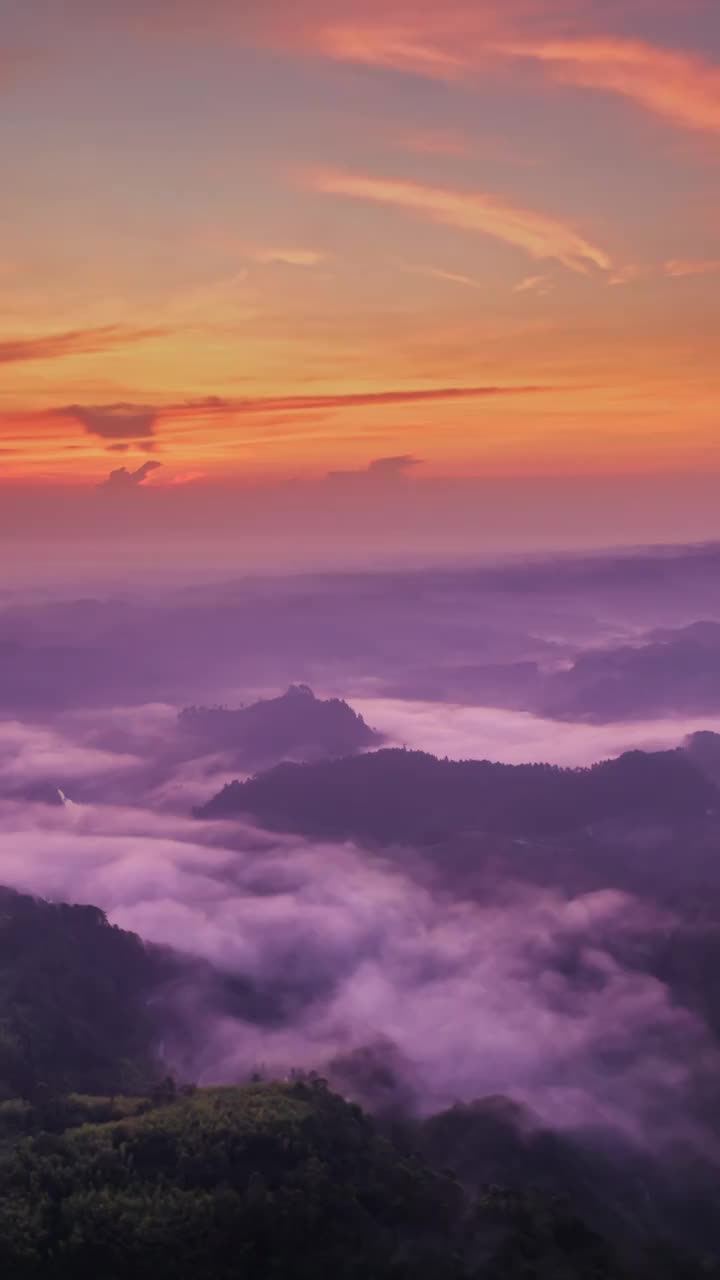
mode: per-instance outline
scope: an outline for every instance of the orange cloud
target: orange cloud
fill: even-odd
[[[322,264],[326,259],[327,255],[320,251],[301,248],[259,248],[246,250],[246,255],[251,261],[263,265],[281,264],[299,267],[313,267]]]
[[[477,290],[484,288],[481,282],[461,273],[452,272],[431,266],[402,264],[402,271],[426,276],[430,278],[448,282]]]
[[[543,275],[533,275],[524,278],[514,286],[513,292],[518,293],[548,293],[550,285],[547,277]]]
[[[443,50],[440,46],[424,42],[420,33],[413,33],[412,29],[382,25],[370,27],[345,25],[323,27],[317,34],[316,43],[318,51],[335,60],[358,62],[441,79],[453,79],[463,74],[467,65],[466,58],[462,53]]]
[[[610,38],[593,38],[540,42],[509,42],[494,47],[502,55],[539,61],[547,66],[553,78],[567,84],[619,94],[680,126],[694,130],[720,132],[720,68],[697,55],[664,49],[642,41]]]
[[[573,271],[586,273],[591,266],[609,271],[611,264],[608,255],[562,222],[537,212],[514,207],[491,195],[425,186],[412,182],[359,175],[335,170],[319,169],[307,175],[308,186],[318,191],[404,208],[434,222],[489,236],[519,248],[538,260],[555,259]]]
[[[712,274],[720,272],[720,260],[709,260],[675,259],[665,263],[665,274],[673,278],[679,278]]]
[[[265,413],[299,413],[385,405],[487,398],[525,394],[540,394],[557,389],[540,385],[487,385],[466,387],[442,387],[310,395],[294,395],[232,399],[218,397],[159,408],[157,412],[175,418],[205,416],[232,412],[242,414]]]
[[[164,335],[164,329],[133,329],[116,326],[104,326],[92,329],[71,331],[49,335],[0,340],[0,365],[29,361],[64,358],[104,352],[120,346]]]
[[[350,61],[443,80],[468,79],[493,61],[525,59],[543,64],[553,81],[618,94],[681,127],[708,132],[720,132],[720,68],[698,54],[664,48],[646,41],[596,33],[598,17],[612,20],[612,9],[583,4],[525,4],[520,0],[479,5],[456,0],[430,10],[398,1],[363,20],[321,24],[306,34],[315,51],[335,60]],[[596,30],[566,36],[570,21],[577,32],[578,20]],[[689,0],[674,9],[693,8]]]
[[[216,396],[151,406],[128,403],[89,407],[67,406],[58,409],[17,412],[12,416],[20,440],[27,440],[29,428],[65,420],[81,424],[86,433],[108,440],[137,442],[139,435],[145,439],[157,433],[160,423],[192,423],[235,415],[261,415],[267,423],[286,422],[291,419],[355,408],[508,397],[523,395],[542,395],[559,389],[550,385],[518,384],[381,390],[373,392],[354,392],[308,395],[289,395],[236,398]]]

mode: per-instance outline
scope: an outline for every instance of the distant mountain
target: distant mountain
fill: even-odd
[[[443,662],[402,672],[383,684],[382,694],[391,697],[462,703],[526,710],[552,719],[600,723],[685,714],[705,714],[720,710],[720,623],[700,620],[682,628],[653,629],[632,642],[592,648],[574,654],[569,665],[552,664],[552,654],[516,661]]]
[[[97,907],[54,904],[0,887],[0,1098],[14,1095],[32,1098],[41,1089],[112,1093],[142,1088],[152,1081],[156,1070],[153,1058],[155,1029],[148,1005],[150,995],[166,980],[162,953],[147,948],[137,936],[112,926]]]
[[[547,677],[539,700],[533,709],[553,718],[584,719],[600,723],[621,720],[679,714],[706,714],[720,709],[720,623],[700,621],[684,628],[651,632],[646,643],[593,650],[580,654],[570,668]]]
[[[201,750],[229,752],[238,768],[253,768],[287,759],[314,760],[351,755],[380,745],[384,739],[341,699],[320,700],[307,685],[291,685],[285,694],[235,710],[223,708],[189,707],[179,714],[180,731]]]
[[[714,785],[720,788],[720,734],[709,731],[699,731],[689,736],[685,743],[685,750],[692,762],[705,777]]]
[[[651,754],[634,751],[587,769],[565,769],[543,764],[514,766],[487,762],[442,760],[422,752],[388,749],[361,756],[307,765],[285,764],[243,782],[231,782],[198,812],[198,816],[215,819],[247,814],[268,827],[327,838],[355,838],[382,842],[430,843],[473,830],[539,838],[579,829],[608,819],[651,820],[674,823],[701,817],[720,803],[720,793],[681,749]]]

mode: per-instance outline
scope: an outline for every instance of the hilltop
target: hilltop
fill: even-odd
[[[655,753],[631,752],[587,769],[565,769],[545,764],[508,765],[483,761],[453,761],[417,751],[386,749],[364,755],[311,764],[284,764],[243,782],[230,783],[196,813],[205,819],[248,815],[268,827],[317,837],[362,839],[382,842],[426,843],[473,830],[528,837],[542,837],[579,829],[611,819],[681,822],[701,817],[720,802],[720,793],[682,749]]]

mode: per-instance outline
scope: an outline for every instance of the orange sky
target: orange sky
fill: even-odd
[[[0,69],[5,207],[0,255],[0,463],[4,482],[99,485],[115,468],[160,464],[139,476],[145,487],[274,481],[365,467],[372,459],[410,455],[422,462],[407,478],[639,474],[720,471],[719,389],[720,189],[720,13],[710,0],[427,0],[269,0],[251,17],[233,0],[69,0],[61,6],[11,5]]]

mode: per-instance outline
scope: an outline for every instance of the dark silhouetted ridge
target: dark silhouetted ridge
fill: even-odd
[[[513,766],[482,761],[449,761],[421,752],[391,749],[319,764],[281,765],[244,782],[230,783],[196,814],[209,819],[246,815],[272,828],[331,838],[356,838],[384,842],[427,842],[472,829],[515,835],[546,836],[573,830],[609,819],[680,821],[701,817],[720,800],[720,794],[681,749],[651,754],[634,751],[587,769],[565,769],[545,764]]]
[[[379,745],[383,739],[345,702],[339,699],[318,699],[307,685],[291,685],[284,695],[234,710],[221,707],[190,707],[180,713],[180,728],[200,745],[210,750],[231,751],[238,764],[253,768],[260,762],[275,762],[286,757],[314,759],[349,755]]]
[[[109,924],[103,912],[96,907],[54,904],[0,887],[0,1096],[32,1097],[41,1089],[112,1093],[143,1088],[154,1076],[153,1052],[154,1026],[148,1010],[148,997],[159,980],[158,958],[137,936]]]

